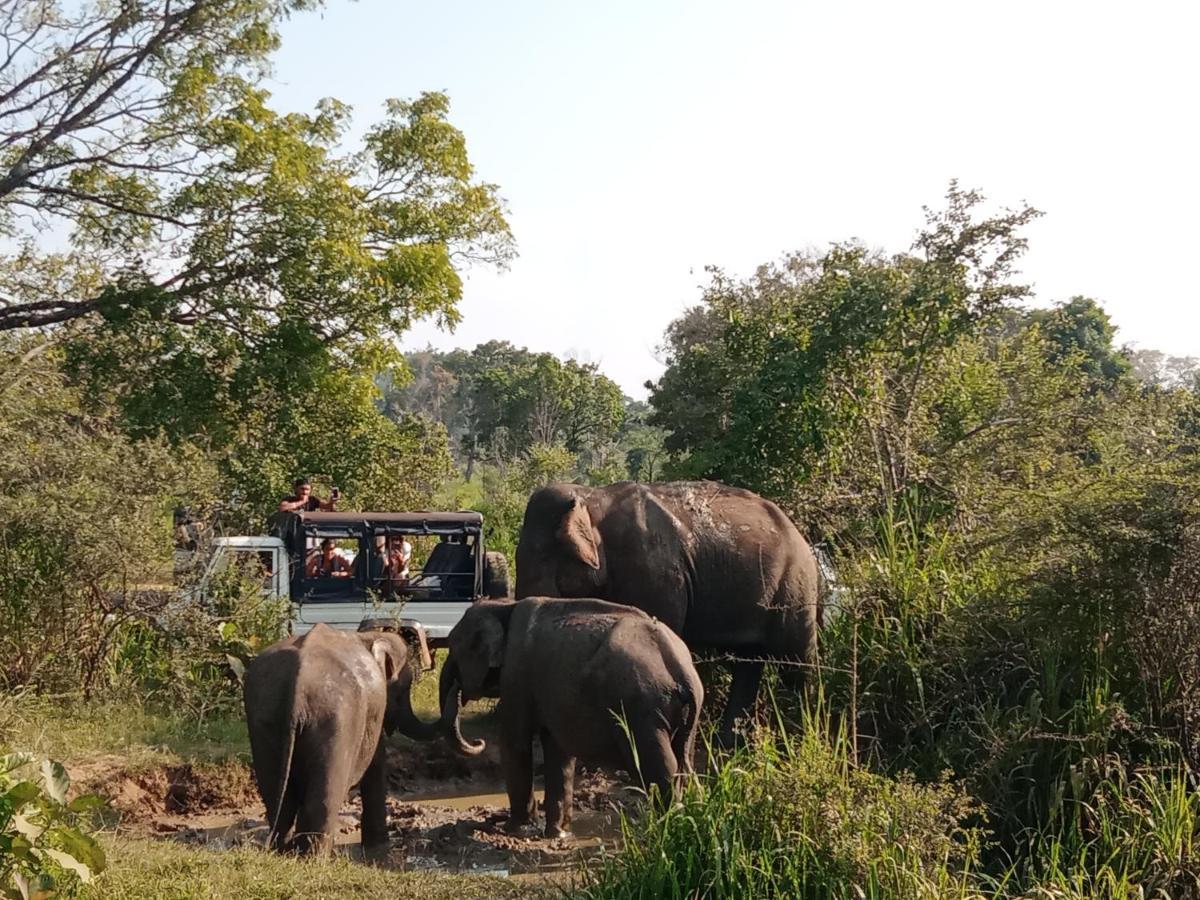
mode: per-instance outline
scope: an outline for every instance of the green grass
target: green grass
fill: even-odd
[[[35,752],[70,764],[86,762],[98,756],[116,755],[122,757],[130,770],[177,762],[220,763],[234,759],[249,760],[248,738],[240,706],[230,703],[228,711],[200,722],[168,710],[146,706],[132,700],[83,703],[79,698],[11,697],[0,701],[0,745]]]
[[[250,847],[216,850],[192,848],[165,841],[106,838],[102,840],[109,857],[109,868],[80,894],[87,900],[223,900],[234,897],[250,900],[299,900],[340,897],[375,898],[393,900],[410,897],[425,900],[481,900],[551,896],[547,890],[534,884],[495,877],[438,875],[427,873],[400,873],[340,857],[304,860],[274,854]]]
[[[973,806],[961,790],[949,784],[920,785],[907,778],[890,778],[853,765],[846,741],[810,724],[802,733],[760,732],[751,747],[722,761],[716,769],[701,775],[669,810],[623,821],[624,851],[600,861],[582,895],[589,900],[672,898],[812,897],[817,898],[984,898],[974,874],[983,835],[967,824]]]

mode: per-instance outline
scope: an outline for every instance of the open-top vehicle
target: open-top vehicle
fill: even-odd
[[[290,600],[289,630],[301,634],[320,622],[345,630],[384,628],[408,634],[422,646],[440,646],[468,607],[479,599],[509,596],[507,565],[504,555],[485,550],[482,516],[476,512],[279,512],[272,517],[268,535],[215,538],[197,588],[201,598],[215,577],[232,566],[262,574],[264,594]],[[402,542],[424,564],[398,575],[390,552]],[[324,541],[332,541],[341,560],[335,573],[311,563]]]

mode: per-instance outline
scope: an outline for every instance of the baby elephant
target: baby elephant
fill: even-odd
[[[365,846],[386,844],[386,779],[382,733],[396,730],[421,740],[434,739],[440,730],[437,721],[426,725],[413,715],[409,694],[413,676],[405,640],[388,632],[343,633],[320,623],[303,636],[286,638],[268,647],[247,665],[244,681],[244,698],[255,776],[266,809],[272,847],[306,854],[331,847],[338,816],[350,788],[359,782],[362,801],[362,841]],[[294,838],[286,839],[295,824]]]
[[[536,811],[532,782],[532,739],[539,735],[545,759],[546,837],[562,836],[570,820],[575,760],[639,773],[644,786],[657,786],[661,800],[669,799],[676,774],[690,772],[703,689],[686,645],[669,628],[640,610],[600,600],[530,598],[516,602],[480,602],[469,609],[448,636],[450,653],[441,675],[442,722],[448,736],[461,752],[474,755],[483,749],[483,742],[466,742],[457,726],[461,702],[482,697],[499,697],[502,761],[511,808],[509,831],[532,822]]]

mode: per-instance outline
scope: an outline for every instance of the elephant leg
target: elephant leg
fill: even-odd
[[[659,723],[648,723],[634,732],[640,766],[640,778],[653,804],[655,791],[658,796],[657,802],[664,806],[669,806],[672,796],[673,783],[678,770],[675,751],[670,736]]]
[[[280,730],[276,722],[253,720],[250,729],[250,741],[256,781],[264,804],[266,821],[269,831],[267,839],[268,846],[277,851],[284,851],[288,836],[296,817],[303,786],[303,776],[294,763],[289,772],[287,785],[280,785],[291,749],[289,743],[292,736],[286,729]]]
[[[304,754],[306,759],[310,761],[305,771],[306,790],[298,813],[292,846],[302,855],[324,852],[331,849],[338,826],[340,810],[346,800],[350,786],[347,765],[353,751],[339,746],[335,738],[331,735],[322,746],[320,738],[313,736],[313,744],[320,750]]]
[[[529,712],[519,704],[513,704],[513,708],[502,710],[501,737],[502,766],[510,803],[510,817],[505,827],[508,831],[514,831],[534,821],[536,814],[536,800],[533,789],[532,728]]]
[[[745,719],[751,710],[756,699],[763,670],[763,663],[759,661],[739,661],[732,665],[732,680],[727,704],[723,715],[718,737],[718,743],[721,747],[730,748],[735,744],[735,729],[739,721]]]
[[[546,821],[544,835],[548,838],[566,837],[565,827],[570,823],[573,798],[573,787],[575,768],[575,759],[567,755],[545,728],[540,733],[545,761],[545,805]]]
[[[300,804],[300,780],[297,774],[293,771],[280,803],[274,813],[268,810],[268,823],[274,823],[274,828],[270,836],[270,847],[277,851],[283,851],[287,845],[287,839],[296,819]]]
[[[362,777],[359,790],[362,804],[362,843],[364,848],[386,846],[388,842],[386,807],[386,799],[387,787],[384,743],[381,739],[371,763]]]
[[[787,688],[798,696],[802,695],[807,683],[808,668],[802,659],[793,656],[785,659],[781,659],[777,665],[780,682]]]

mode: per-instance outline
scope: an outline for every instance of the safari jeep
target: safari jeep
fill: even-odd
[[[482,516],[475,511],[391,513],[361,512],[279,512],[272,517],[268,536],[217,537],[197,586],[200,597],[216,576],[233,565],[246,572],[249,565],[263,576],[264,595],[290,599],[289,632],[302,634],[319,622],[344,630],[394,629],[420,645],[423,662],[428,667],[426,648],[443,646],[449,633],[468,607],[479,599],[509,596],[507,561],[502,554],[485,551]],[[391,577],[376,545],[379,538],[408,541],[414,553],[406,578]],[[328,538],[343,561],[337,574],[317,574],[306,564]]]

